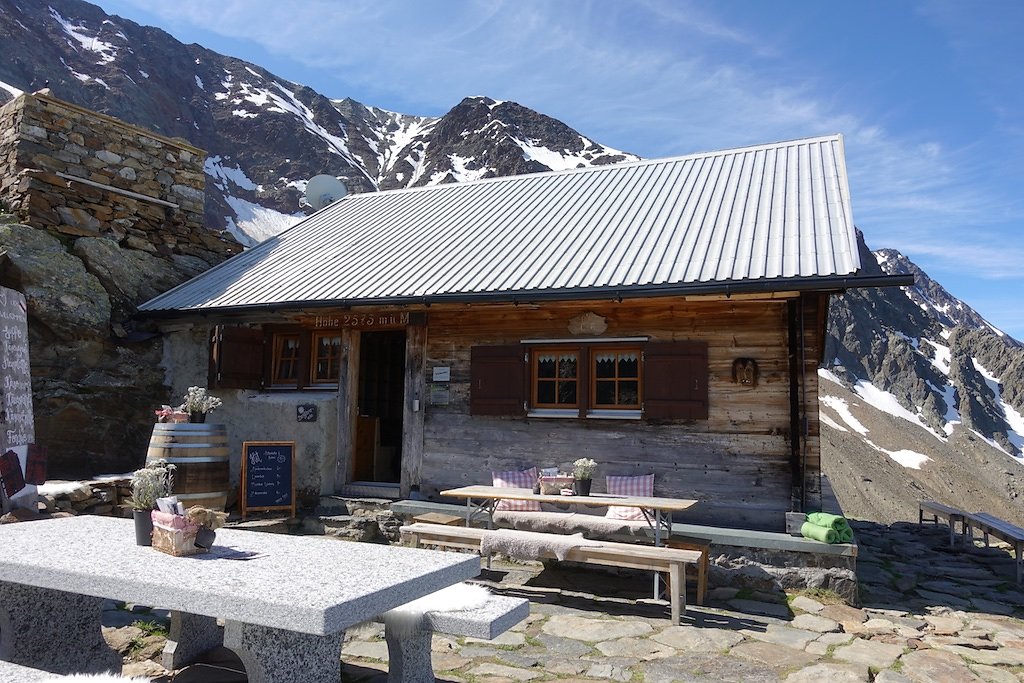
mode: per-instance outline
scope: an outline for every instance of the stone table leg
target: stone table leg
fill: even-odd
[[[161,663],[164,668],[170,670],[179,669],[192,662],[200,655],[223,644],[224,638],[223,629],[218,626],[215,618],[176,611],[171,611],[170,631],[163,651]]]
[[[0,581],[0,659],[55,673],[120,673],[122,667],[121,656],[106,644],[102,636],[102,598],[94,597]]]
[[[388,648],[388,683],[433,683],[435,679],[432,667],[431,651],[432,637],[432,632],[417,629],[407,635],[400,637],[385,629],[385,638]]]
[[[338,683],[341,679],[341,649],[344,632],[323,636],[314,635],[231,621],[226,621],[224,633],[224,646],[235,652],[244,663],[249,683]]]

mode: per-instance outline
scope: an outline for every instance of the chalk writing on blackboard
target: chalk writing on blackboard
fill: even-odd
[[[277,510],[290,509],[294,517],[295,503],[294,470],[295,442],[252,442],[248,441],[243,443],[242,472],[242,495],[241,508],[243,519],[249,510]]]
[[[12,447],[25,445],[34,441],[34,431],[27,323],[27,308],[24,296],[15,290],[0,287],[0,450],[5,451]]]

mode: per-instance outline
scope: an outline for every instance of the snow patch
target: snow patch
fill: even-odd
[[[60,24],[66,34],[72,38],[84,49],[96,53],[99,59],[98,64],[102,65],[107,64],[115,60],[117,56],[117,48],[112,44],[104,41],[94,36],[87,35],[84,31],[89,29],[83,25],[74,25],[53,8],[49,7],[50,13],[54,20]]]
[[[150,77],[150,75],[146,72],[140,69],[138,73],[143,76],[143,78],[149,79]]]
[[[221,189],[227,191],[224,182],[226,180],[231,182],[240,189],[253,191],[257,189],[256,184],[237,166],[227,166],[222,163],[222,158],[219,155],[206,158],[204,165],[204,172],[215,179],[215,184]]]
[[[842,386],[845,386],[843,382],[839,377],[829,370],[822,368],[818,370],[818,377]]]
[[[305,217],[302,213],[288,215],[230,195],[226,195],[225,199],[236,215],[236,219],[228,218],[228,230],[242,245],[253,246],[290,228]]]
[[[11,96],[16,98],[25,93],[22,90],[18,89],[13,86],[6,83],[0,80],[0,89],[4,90],[11,94]]]
[[[252,112],[242,109],[236,109],[231,112],[233,116],[244,118],[254,118],[259,117],[257,113]]]
[[[944,437],[929,427],[921,420],[919,415],[910,412],[899,403],[895,396],[876,387],[872,383],[859,379],[853,388],[855,393],[867,403],[881,411],[919,426],[927,431],[941,441],[945,441]]]
[[[875,446],[875,448],[887,454],[894,461],[906,468],[920,470],[922,466],[925,462],[930,462],[932,459],[926,455],[910,450],[889,451]]]
[[[1007,426],[1007,438],[1017,450],[1018,455],[1010,454],[1016,457],[1024,457],[1024,417],[1014,407],[1003,400],[1001,391],[1000,380],[979,363],[976,358],[972,358],[973,365],[982,376],[995,397],[997,404],[1002,411],[1004,420]],[[998,448],[1006,452],[1005,448],[994,444]]]
[[[205,88],[204,84],[202,80],[198,75],[194,75],[196,85],[201,89],[205,90]]]
[[[822,413],[819,414],[819,418],[822,423],[835,430],[843,432],[847,432],[850,431],[833,420],[826,414]]]
[[[819,397],[819,402],[829,407],[836,412],[843,421],[854,431],[860,434],[867,434],[869,430],[851,414],[846,400],[838,397],[827,395],[823,395]]]
[[[934,348],[934,357],[929,358],[932,365],[941,372],[948,376],[950,372],[951,364],[951,352],[950,347],[935,342],[926,338],[920,340],[930,345]]]

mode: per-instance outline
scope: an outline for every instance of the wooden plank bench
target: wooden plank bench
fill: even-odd
[[[573,548],[566,553],[564,560],[581,563],[668,573],[669,579],[668,592],[673,624],[678,624],[686,608],[685,595],[686,565],[698,565],[701,560],[701,551],[588,540],[587,544]],[[469,527],[456,527],[419,523],[401,527],[402,538],[407,540],[415,547],[424,544],[480,551],[482,539],[487,530]],[[537,559],[555,559],[555,553],[549,553]]]
[[[1024,529],[986,513],[979,512],[965,515],[965,523],[968,528],[968,532],[973,539],[973,529],[976,528],[983,532],[986,546],[989,546],[989,535],[994,536],[1010,544],[1014,548],[1016,565],[1016,580],[1019,585],[1024,575]]]
[[[961,525],[961,535],[966,536],[967,532],[967,528],[965,524],[966,512],[960,510],[935,501],[924,500],[919,502],[919,524],[923,524],[924,520],[926,514],[931,516],[933,523],[938,524],[939,519],[946,519],[948,523],[949,527],[950,548],[954,548],[955,530],[955,525],[958,521]]]
[[[434,633],[491,640],[529,616],[529,600],[492,594],[484,605],[472,609],[443,612],[427,612],[418,628],[409,633],[395,634],[389,627],[385,626],[385,638],[389,652],[388,683],[433,683],[435,679],[431,659],[432,648],[431,644]]]

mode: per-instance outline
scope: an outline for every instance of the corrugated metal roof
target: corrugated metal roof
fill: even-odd
[[[648,292],[758,282],[829,279],[856,274],[860,267],[841,135],[836,135],[594,168],[346,196],[286,231],[139,307],[143,311],[192,310],[341,303],[434,301],[450,298],[527,298],[534,293],[552,296],[619,290]]]

